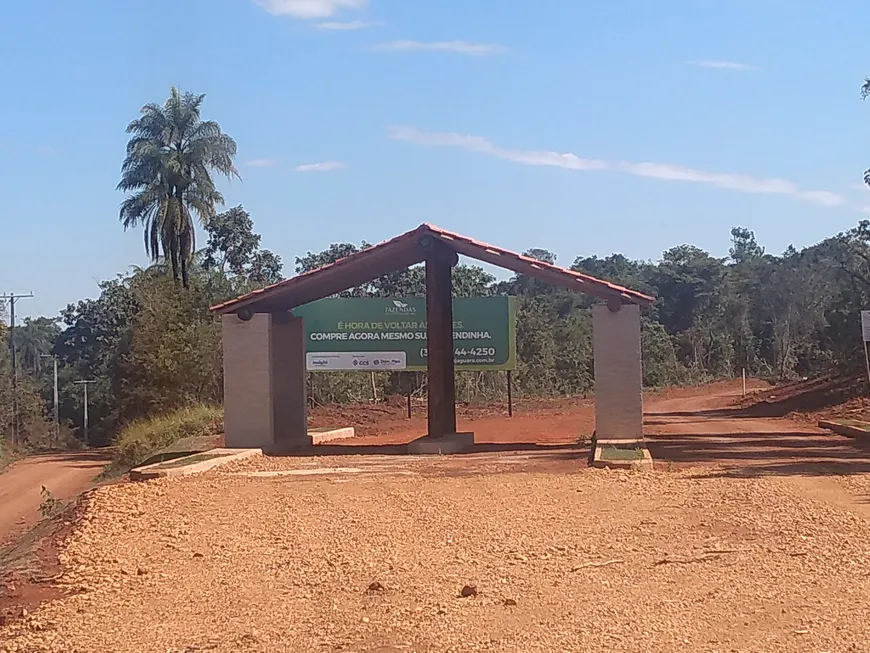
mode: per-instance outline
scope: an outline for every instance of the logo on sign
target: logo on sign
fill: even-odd
[[[416,308],[406,303],[399,300],[392,300],[392,306],[385,307],[385,314],[399,314],[403,315],[416,314]]]

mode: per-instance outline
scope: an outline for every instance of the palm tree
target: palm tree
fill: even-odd
[[[35,319],[25,318],[23,324],[16,327],[14,336],[17,350],[21,357],[23,368],[38,372],[41,368],[41,357],[50,354],[60,334],[57,318],[39,317]]]
[[[233,163],[237,147],[233,139],[222,132],[218,122],[201,120],[200,108],[205,96],[182,92],[173,86],[169,97],[163,106],[148,104],[141,109],[141,116],[128,125],[127,133],[132,134],[122,168],[122,177],[117,189],[131,193],[121,205],[120,219],[125,229],[143,225],[146,252],[156,261],[163,255],[171,264],[173,279],[177,282],[180,274],[184,287],[188,287],[188,265],[195,249],[194,214],[203,225],[215,214],[217,206],[224,204],[224,198],[215,186],[211,174],[214,170],[228,178],[240,177]]]

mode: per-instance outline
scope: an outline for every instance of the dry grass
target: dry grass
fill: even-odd
[[[0,473],[15,460],[16,456],[11,447],[5,439],[4,435],[0,433]]]
[[[202,476],[99,488],[62,554],[64,586],[84,592],[45,606],[18,624],[0,630],[0,641],[27,651],[293,651],[400,652],[461,651],[646,651],[860,651],[869,640],[870,522],[863,515],[807,498],[790,479],[699,478],[686,473],[620,473],[585,469],[572,474],[520,471],[518,465],[491,466],[508,472],[456,476],[453,459],[409,462],[405,474],[256,478],[231,474],[240,470],[350,466],[360,462],[344,459],[250,461]],[[477,595],[461,598],[464,586],[475,586]]]
[[[122,430],[116,441],[117,451],[113,466],[125,470],[129,469],[143,463],[149,456],[185,438],[191,438],[212,435],[223,431],[223,410],[219,407],[200,405],[179,410],[156,418],[135,421]]]

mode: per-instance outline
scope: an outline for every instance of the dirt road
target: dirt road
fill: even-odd
[[[0,635],[20,650],[316,651],[347,650],[378,652],[453,650],[516,653],[557,650],[642,652],[703,651],[860,651],[870,639],[870,576],[861,572],[870,564],[870,448],[788,419],[760,417],[758,409],[739,409],[733,385],[700,389],[679,389],[647,399],[646,428],[659,471],[639,474],[587,468],[582,448],[427,457],[354,455],[350,448],[336,456],[254,458],[198,477],[102,487],[90,498],[84,515],[61,545],[54,600],[25,614],[13,602]],[[466,421],[487,442],[569,441],[585,428],[590,406],[566,403],[509,418],[490,414]]]
[[[705,465],[715,465],[745,474],[759,474],[785,476],[802,475],[845,475],[870,472],[870,448],[863,447],[853,439],[837,435],[805,423],[774,417],[758,417],[756,410],[737,407],[738,392],[730,388],[706,395],[682,397],[650,402],[646,411],[645,426],[652,455],[655,460],[678,467]]]
[[[853,440],[818,429],[810,423],[760,415],[760,409],[739,407],[740,382],[723,382],[695,388],[675,388],[645,396],[645,429],[652,455],[660,467],[682,468],[690,466],[723,466],[734,472],[751,469],[755,473],[786,475],[850,474],[870,471],[870,448],[862,448]],[[459,429],[475,432],[475,442],[495,445],[552,444],[576,443],[590,437],[594,428],[594,403],[588,399],[565,398],[557,400],[525,400],[517,407],[514,417],[464,408],[459,411]],[[417,414],[413,420],[404,419],[400,409],[389,413],[389,408],[355,407],[353,411],[336,412],[329,421],[329,426],[355,425],[363,436],[334,443],[331,451],[404,444],[426,433],[425,419]]]
[[[649,402],[647,420],[660,471],[637,473],[589,469],[581,450],[485,453],[438,457],[346,455],[254,458],[196,477],[102,487],[90,498],[86,513],[62,546],[57,599],[0,628],[14,650],[53,651],[351,651],[386,653],[456,650],[519,653],[556,650],[640,652],[709,651],[863,651],[870,640],[870,575],[870,514],[855,507],[870,491],[867,454],[852,442],[785,419],[759,418],[735,408],[733,390],[715,389],[706,395],[684,390]],[[571,415],[550,415],[539,424],[565,423],[563,435],[577,426]],[[475,421],[495,429],[498,417]]]
[[[41,490],[44,485],[56,499],[64,501],[71,499],[86,489],[109,460],[104,454],[89,452],[75,452],[32,456],[15,463],[5,472],[0,475],[0,546],[8,543],[38,522],[41,517],[39,507],[43,500]]]

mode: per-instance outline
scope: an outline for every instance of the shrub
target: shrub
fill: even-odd
[[[214,435],[223,431],[223,411],[220,407],[205,405],[198,405],[178,410],[158,417],[134,421],[121,431],[116,440],[117,449],[115,466],[126,468],[135,467],[160,450],[174,444],[184,438]]]
[[[9,444],[4,438],[2,433],[0,433],[0,472],[13,461],[15,456],[11,446]]]

